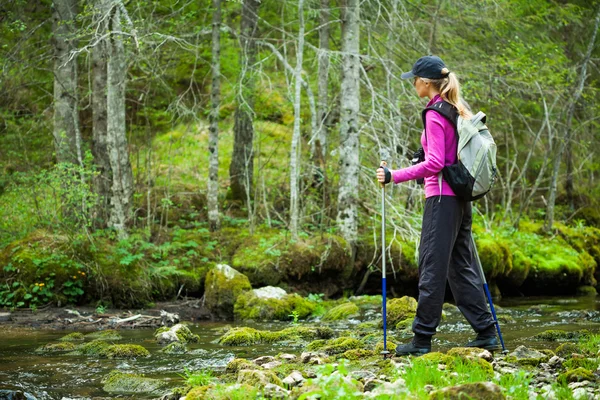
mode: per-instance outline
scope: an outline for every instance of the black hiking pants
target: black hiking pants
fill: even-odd
[[[431,337],[440,323],[447,281],[448,281],[457,306],[470,324],[477,333],[488,332],[493,329],[494,321],[488,309],[479,271],[473,252],[471,240],[472,212],[470,203],[453,196],[434,196],[426,199],[423,217],[419,255],[419,292],[416,316],[412,327],[414,334]]]

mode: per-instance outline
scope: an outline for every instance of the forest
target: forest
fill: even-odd
[[[395,169],[407,166],[419,142],[423,102],[400,76],[422,55],[438,54],[461,80],[463,96],[473,110],[482,110],[497,145],[498,177],[491,193],[474,203],[474,232],[485,272],[496,295],[571,294],[594,291],[600,257],[598,152],[598,31],[600,11],[593,1],[536,1],[262,0],[234,1],[8,0],[0,5],[0,78],[3,90],[0,107],[0,306],[16,308],[71,304],[97,304],[105,306],[141,306],[162,300],[203,296],[206,274],[218,264],[227,264],[248,277],[253,287],[269,285],[332,297],[379,293],[381,254],[385,253],[391,270],[390,289],[394,295],[416,293],[416,256],[424,198],[422,187],[413,182],[387,188],[386,248],[380,248],[381,194],[374,172],[383,157]]]

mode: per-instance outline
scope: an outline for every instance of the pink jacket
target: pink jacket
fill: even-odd
[[[425,178],[425,194],[426,198],[440,195],[438,176],[444,166],[452,165],[457,162],[457,140],[454,128],[450,122],[444,117],[438,113],[430,110],[426,114],[426,129],[422,132],[421,141],[425,154],[425,161],[416,165],[401,169],[391,171],[393,181],[397,184],[403,182],[421,178]],[[456,196],[445,180],[442,180],[442,191],[441,195],[450,196]],[[428,102],[427,107],[442,100],[439,94]]]

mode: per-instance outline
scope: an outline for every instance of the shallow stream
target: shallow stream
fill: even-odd
[[[153,339],[154,330],[120,330],[123,339],[118,342],[139,344],[147,348],[152,355],[148,358],[133,360],[94,359],[86,356],[70,356],[62,354],[42,354],[35,351],[48,342],[55,342],[69,332],[17,328],[0,324],[0,389],[21,390],[29,393],[39,400],[107,398],[115,398],[103,390],[101,380],[112,370],[144,374],[148,377],[168,380],[173,387],[182,385],[184,370],[212,369],[219,373],[233,357],[251,358],[264,355],[274,355],[282,352],[299,353],[303,351],[305,343],[243,347],[225,347],[215,343],[227,324],[204,322],[190,325],[192,331],[200,336],[200,342],[189,346],[190,352],[186,354],[170,355],[158,352],[161,347]],[[503,336],[509,351],[520,345],[536,348],[555,348],[557,343],[546,343],[530,339],[533,335],[549,329],[560,329],[570,331],[588,329],[594,332],[600,332],[600,297],[582,297],[578,298],[519,298],[505,299],[497,304]],[[469,326],[458,312],[450,312],[440,327],[433,344],[435,350],[443,351],[462,344],[469,340],[473,334]],[[288,327],[288,323],[243,324],[264,330],[278,330]],[[346,330],[363,321],[348,321],[330,325],[337,330]],[[389,340],[400,339],[390,332]],[[145,398],[136,394],[136,397],[119,396],[119,398]]]

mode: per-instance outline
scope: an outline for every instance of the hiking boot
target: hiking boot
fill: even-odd
[[[481,348],[490,351],[497,351],[501,349],[501,347],[496,336],[480,336],[478,335],[475,339],[467,343],[465,347],[472,347]]]
[[[431,345],[422,344],[417,342],[416,344],[414,340],[406,344],[397,346],[395,352],[396,356],[402,356],[413,355],[418,356],[426,354],[431,351]]]

